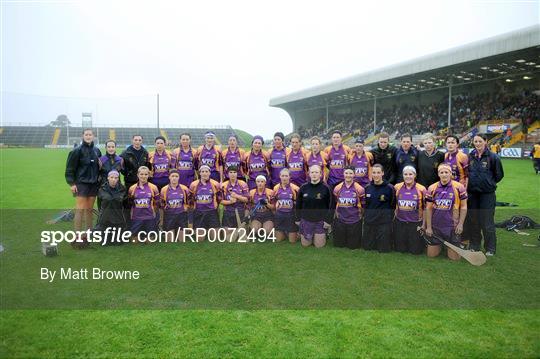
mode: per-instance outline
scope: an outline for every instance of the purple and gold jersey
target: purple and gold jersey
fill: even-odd
[[[302,147],[297,152],[291,149],[288,151],[287,158],[287,165],[290,172],[290,182],[296,185],[300,186],[307,182],[307,164],[306,153]]]
[[[169,169],[173,167],[172,155],[169,151],[165,150],[160,153],[156,151],[152,151],[149,155],[149,161],[152,167],[151,169],[153,178],[168,178],[169,174]]]
[[[440,182],[430,185],[426,193],[426,202],[430,202],[433,204],[432,227],[440,229],[453,228],[457,225],[459,218],[459,214],[461,203],[462,201],[467,199],[467,193],[465,187],[457,181],[452,180],[445,185]]]
[[[249,190],[247,185],[243,180],[238,180],[233,184],[229,181],[225,181],[222,185],[222,199],[229,201],[231,198],[231,193],[233,192],[239,195],[244,197],[249,198]],[[227,205],[224,204],[224,209],[227,211],[233,211],[236,209],[244,211],[246,204],[242,202],[237,200],[236,203],[231,204]]]
[[[180,177],[179,182],[185,186],[189,186],[193,182],[195,178],[196,158],[196,151],[190,147],[186,152],[182,148],[178,148],[173,151],[172,156],[173,167],[177,169]]]
[[[162,207],[165,213],[176,214],[182,213],[187,211],[188,207],[189,193],[189,188],[179,183],[174,189],[170,184],[163,187],[160,194]]]
[[[326,154],[322,151],[320,151],[316,154],[313,153],[313,151],[310,151],[307,156],[307,161],[308,173],[309,175],[309,168],[313,165],[318,165],[320,166],[322,171],[323,171],[323,181],[326,181],[326,174],[325,169],[327,165]]]
[[[458,182],[465,186],[467,185],[467,171],[469,163],[468,156],[460,150],[453,154],[446,152],[445,157],[444,163],[451,165],[453,180]]]
[[[205,145],[199,147],[197,151],[198,157],[198,164],[199,168],[204,165],[209,166],[211,173],[219,173],[219,169],[221,168],[221,163],[222,159],[220,150],[215,145],[208,149]]]
[[[257,188],[250,190],[249,197],[249,201],[251,206],[254,207],[261,199],[265,199],[267,203],[271,203],[272,195],[272,190],[265,188],[263,192],[259,192]],[[257,213],[261,213],[268,212],[271,210],[266,206],[262,206],[255,212]]]
[[[233,152],[229,147],[222,152],[222,156],[224,168],[224,178],[228,179],[228,168],[234,166],[238,168],[238,178],[244,178],[244,172],[245,162],[244,164],[245,154],[242,149],[236,148]]]
[[[354,180],[358,183],[365,188],[371,181],[371,169],[373,161],[373,155],[369,152],[364,151],[360,157],[354,150],[349,157],[349,164],[355,167],[355,176]]]
[[[406,186],[404,182],[402,182],[395,185],[396,195],[396,218],[402,222],[418,222],[423,220],[423,212],[425,204],[425,200],[426,188],[419,184],[415,183],[410,188]]]
[[[350,150],[348,146],[342,144],[338,147],[337,151],[333,146],[328,146],[325,150],[327,157],[327,165],[329,169],[328,182],[329,185],[333,186],[344,180],[343,172],[344,168],[348,163],[348,157]]]
[[[292,183],[285,187],[278,183],[273,189],[271,201],[276,207],[276,213],[287,214],[291,214],[295,207],[299,187]]]
[[[132,200],[133,204],[131,211],[131,219],[136,220],[146,220],[155,218],[156,214],[155,207],[159,200],[160,197],[158,187],[151,183],[146,183],[141,187],[138,183],[130,186],[128,193],[129,198]]]
[[[221,199],[221,191],[219,182],[209,179],[205,184],[200,180],[196,180],[191,184],[189,188],[191,197],[194,204],[195,210],[204,211],[214,210],[218,208],[219,203]]]
[[[255,153],[251,150],[246,156],[246,164],[248,173],[247,173],[250,180],[254,181],[258,175],[264,175],[268,180],[267,158],[263,151],[258,152],[260,153]]]
[[[280,183],[280,171],[288,166],[286,161],[287,155],[287,149],[283,147],[280,151],[274,147],[273,149],[269,151],[267,156],[268,158],[268,162],[270,170],[270,174],[272,183],[275,184]]]
[[[352,224],[357,223],[360,219],[360,208],[363,207],[365,199],[365,192],[362,186],[355,182],[348,186],[343,182],[337,185],[334,189],[334,194],[336,202],[336,210],[338,219],[342,222],[348,224]]]

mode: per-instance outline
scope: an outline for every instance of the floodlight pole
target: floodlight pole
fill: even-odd
[[[160,111],[159,96],[159,92],[157,95],[157,133],[158,137],[160,134],[160,116],[159,109]]]
[[[451,116],[452,98],[452,80],[451,78],[449,82],[448,101],[448,119],[447,126],[450,130],[451,122]]]
[[[326,104],[326,131],[330,130],[329,129],[329,107],[327,102]]]
[[[374,113],[373,118],[374,122],[373,123],[374,135],[376,132],[376,119],[377,103],[377,99],[378,98],[374,97],[374,106],[373,111]]]

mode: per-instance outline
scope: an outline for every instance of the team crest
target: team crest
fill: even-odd
[[[385,201],[386,199],[384,194],[380,196],[379,199],[381,202]]]
[[[316,198],[317,199],[321,199],[321,193],[317,193]]]

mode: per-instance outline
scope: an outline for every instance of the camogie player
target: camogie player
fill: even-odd
[[[269,174],[267,166],[268,162],[267,157],[262,148],[264,142],[262,137],[257,135],[253,137],[251,151],[247,153],[245,161],[247,169],[246,175],[248,179],[248,186],[250,190],[256,188],[256,178],[260,175],[264,176],[265,178],[269,178]]]
[[[282,169],[287,167],[286,159],[288,150],[284,146],[284,134],[281,132],[275,132],[273,140],[273,148],[267,153],[269,169],[270,173],[270,187],[276,185],[280,183],[280,174]]]
[[[426,188],[415,181],[416,177],[416,169],[412,166],[407,166],[402,170],[404,181],[395,185],[396,197],[396,207],[394,223],[394,242],[395,250],[399,252],[415,254],[421,254],[424,252],[425,242],[418,231],[418,227],[423,227],[423,215],[425,204],[425,200]]]
[[[166,140],[163,136],[159,136],[155,138],[155,150],[149,153],[149,160],[151,167],[151,182],[159,188],[160,192],[163,187],[169,183],[169,171],[173,166],[172,157],[170,152],[165,149],[165,144]]]
[[[240,221],[244,223],[246,206],[249,199],[249,190],[247,184],[238,178],[239,170],[234,166],[229,166],[227,176],[229,179],[222,184],[222,199],[221,203],[224,207],[222,221],[222,226],[229,229],[238,228],[238,225],[236,217],[236,212],[240,217]]]
[[[468,184],[468,156],[459,149],[459,138],[454,135],[448,135],[445,140],[447,151],[445,154],[445,158],[444,163],[448,164],[451,167],[453,180],[461,183],[466,189]]]
[[[198,166],[197,159],[197,151],[191,147],[191,135],[188,133],[182,133],[180,136],[180,147],[175,149],[172,153],[172,158],[173,168],[177,169],[180,177],[179,182],[181,184],[188,187],[195,180],[196,174],[195,170]]]
[[[71,192],[76,199],[75,209],[74,228],[77,232],[83,228],[83,219],[85,224],[84,229],[88,229],[92,228],[93,217],[93,207],[98,192],[99,186],[98,182],[100,165],[99,158],[102,156],[100,150],[94,146],[94,137],[93,130],[89,129],[84,129],[82,136],[82,141],[80,145],[75,148],[69,153],[66,164],[65,177],[66,181],[70,187]]]
[[[298,226],[295,224],[294,215],[296,201],[299,187],[294,184],[290,183],[290,171],[285,168],[281,170],[280,177],[280,183],[275,185],[272,194],[272,203],[275,208],[275,213],[274,218],[276,233],[276,241],[283,241],[287,236],[290,243],[296,243],[297,239]]]
[[[163,210],[163,230],[170,232],[168,235],[169,241],[172,241],[177,231],[181,231],[188,226],[188,215],[189,193],[188,187],[179,183],[180,175],[178,169],[171,169],[169,172],[169,184],[164,186],[161,190],[160,194],[161,202],[161,207]],[[179,238],[182,238],[181,232]]]
[[[136,237],[139,232],[144,231],[147,233],[151,231],[157,231],[158,227],[158,223],[157,212],[160,198],[158,188],[153,184],[148,182],[150,172],[149,168],[145,166],[140,166],[137,172],[138,182],[130,187],[128,191],[128,196],[129,200],[132,204],[131,211],[131,229],[133,242],[136,243]],[[145,237],[141,237],[143,240]]]
[[[355,167],[351,166],[347,166],[344,170],[344,181],[334,188],[334,195],[336,206],[335,216],[333,228],[333,241],[335,247],[346,247],[350,249],[359,249],[362,236],[362,209],[365,197],[365,192],[363,187],[355,181]]]
[[[193,228],[195,229],[202,228],[206,230],[213,228],[217,230],[220,226],[218,214],[218,207],[221,200],[221,188],[219,182],[216,181],[210,178],[211,171],[209,166],[203,164],[199,169],[199,179],[194,181],[190,186],[190,195],[192,199],[194,208],[193,217]],[[204,236],[199,236],[196,241],[204,240]]]
[[[266,177],[262,175],[256,176],[256,188],[250,190],[249,198],[253,213],[251,217],[250,227],[257,232],[260,228],[264,228],[266,234],[269,235],[274,226],[273,221],[274,220],[272,211],[274,207],[272,204],[272,191],[266,187]]]
[[[199,168],[203,166],[209,166],[211,173],[210,178],[218,182],[222,182],[223,177],[222,158],[221,153],[219,149],[215,144],[215,134],[210,131],[205,134],[205,144],[200,146],[197,151]]]
[[[240,178],[244,178],[244,169],[245,165],[244,161],[245,157],[245,152],[238,147],[238,139],[236,135],[232,133],[228,140],[228,147],[222,153],[223,164],[224,178],[228,180],[228,169],[231,167],[235,167],[237,171],[235,171]]]
[[[306,174],[308,169],[307,164],[307,155],[305,151],[301,145],[301,138],[297,133],[292,134],[290,139],[291,147],[287,154],[286,162],[288,168],[290,172],[290,181],[297,186],[300,186],[307,182],[307,178]]]
[[[327,159],[327,164],[329,171],[327,182],[331,189],[344,180],[343,173],[344,168],[348,165],[348,159],[350,151],[349,147],[343,144],[342,143],[342,132],[335,130],[332,134],[332,145],[327,147],[324,152],[325,152]]]
[[[321,138],[315,136],[310,139],[311,149],[307,155],[307,161],[308,169],[313,165],[317,165],[323,169],[323,181],[326,182],[326,174],[324,170],[327,166],[326,154],[321,150],[322,146]]]
[[[452,180],[452,169],[449,164],[444,163],[438,166],[438,173],[440,181],[431,185],[426,193],[425,233],[429,238],[434,234],[455,245],[460,247],[460,241],[459,237],[463,231],[463,227],[467,212],[467,193],[465,187],[459,182]],[[442,243],[434,237],[427,246],[427,255],[434,258],[440,254],[442,247]],[[451,260],[460,260],[460,255],[448,247],[447,255]]]
[[[392,249],[392,240],[391,229],[395,206],[395,192],[394,188],[385,178],[384,170],[382,164],[375,164],[372,168],[372,181],[365,189],[365,196],[366,200],[364,220],[364,230],[361,245],[364,250],[377,250],[380,252],[390,252]]]
[[[331,228],[330,224],[333,218],[334,209],[332,191],[322,180],[322,169],[319,165],[314,165],[309,168],[309,173],[310,181],[303,185],[300,189],[297,197],[296,212],[297,225],[299,225],[302,246],[307,247],[313,245],[317,248],[325,247],[326,241],[326,235],[325,230]]]
[[[356,139],[354,147],[349,157],[349,163],[354,169],[355,173],[354,180],[364,188],[371,182],[371,168],[373,164],[373,156],[371,153],[364,150],[364,139]]]

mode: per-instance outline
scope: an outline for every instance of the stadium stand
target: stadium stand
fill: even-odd
[[[164,128],[159,131],[155,128],[141,128],[119,127],[115,128],[103,127],[94,128],[98,144],[101,144],[109,138],[114,139],[121,148],[131,144],[131,139],[134,134],[139,134],[143,136],[145,145],[153,145],[154,138],[159,134],[168,139],[172,147],[177,146],[179,141],[179,135],[184,132],[189,132],[192,136],[192,145],[197,146],[203,144],[204,139],[204,135],[207,131],[212,130],[220,143],[226,143],[229,136],[235,133],[233,129],[229,127],[225,128],[205,129],[207,128]],[[74,142],[78,142],[83,129],[82,127],[69,127],[69,136],[65,128],[58,128],[46,126],[4,126],[0,132],[0,144],[5,146],[38,147],[65,145],[72,146]],[[241,138],[239,138],[239,143],[242,147],[244,144]]]

